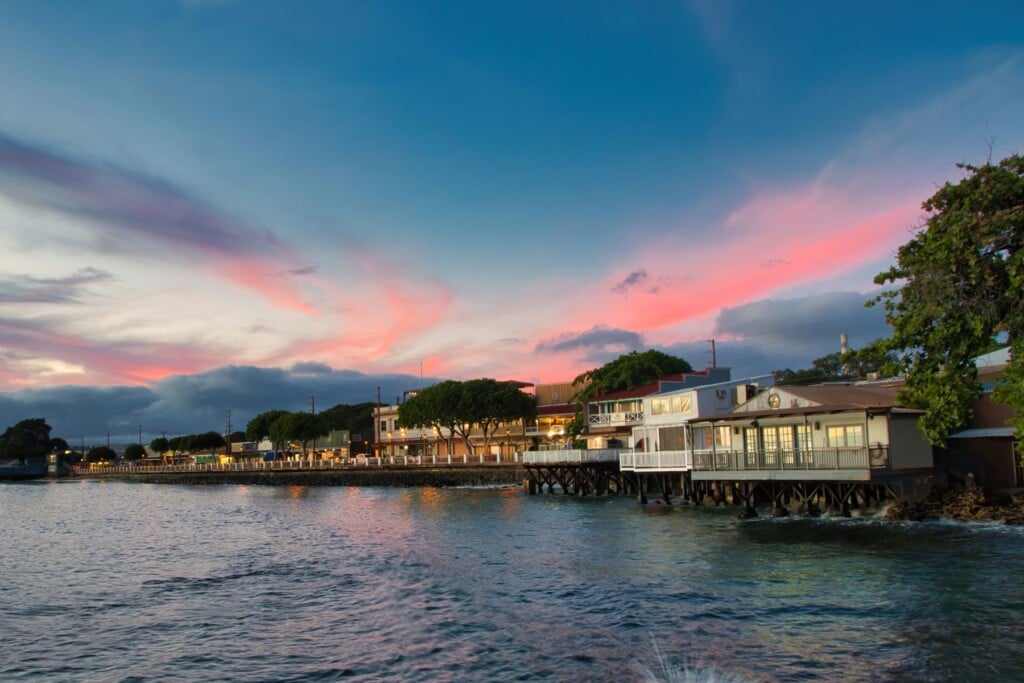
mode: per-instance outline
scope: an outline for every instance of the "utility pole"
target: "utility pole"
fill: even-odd
[[[714,338],[706,340],[710,343],[711,347],[712,364],[711,367],[713,368],[717,368],[716,343]]]
[[[311,414],[315,417],[315,395],[310,395],[311,409]],[[316,438],[314,435],[312,446],[312,460],[316,460]]]
[[[231,437],[232,431],[231,414],[231,410],[226,410],[226,431],[227,435],[225,441],[226,441],[225,452],[226,457],[231,455]]]
[[[380,452],[379,447],[381,435],[380,430],[381,400],[381,387],[377,385],[376,404],[377,407],[374,422],[374,433],[375,437],[374,442],[374,453],[376,457],[380,457]]]

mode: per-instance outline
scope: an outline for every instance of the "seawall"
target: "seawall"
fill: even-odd
[[[124,471],[82,474],[75,478],[127,481],[144,483],[202,485],[362,486],[417,487],[431,487],[522,485],[527,475],[522,465],[489,465],[478,467],[375,467],[317,470],[237,471],[164,472]]]

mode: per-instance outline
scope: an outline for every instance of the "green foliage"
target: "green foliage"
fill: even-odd
[[[310,441],[327,434],[329,430],[320,416],[305,412],[292,412],[280,411],[281,413],[270,423],[268,436],[275,445],[275,451],[283,451],[287,443],[293,441],[300,443],[305,452]]]
[[[142,445],[138,444],[130,444],[125,450],[122,456],[124,460],[135,461],[141,460],[145,455],[145,451]]]
[[[797,370],[785,369],[773,371],[775,383],[779,385],[808,385],[826,382],[860,380],[866,379],[870,373],[876,373],[881,377],[891,377],[899,374],[900,369],[898,356],[886,347],[888,340],[877,340],[859,350],[849,350],[844,358],[840,352],[835,352],[813,360],[811,368]]]
[[[18,460],[26,458],[36,458],[44,456],[50,452],[53,445],[50,438],[51,428],[43,418],[24,419],[13,426],[7,428],[0,438],[0,460]]]
[[[246,432],[247,439],[253,441],[259,441],[265,438],[271,438],[270,425],[281,416],[289,414],[289,411],[281,410],[271,410],[257,415],[250,420],[247,425]]]
[[[922,205],[928,213],[925,227],[899,249],[896,265],[875,277],[876,284],[903,285],[884,292],[871,303],[883,303],[894,334],[887,347],[900,353],[907,370],[907,383],[902,395],[905,400],[928,411],[921,424],[930,442],[942,446],[950,432],[964,426],[971,416],[971,402],[981,394],[973,358],[990,349],[994,338],[1002,332],[1014,349],[1020,346],[1024,323],[1024,158],[1015,154],[997,163],[980,166],[960,165],[967,175],[955,184],[947,183]],[[1019,427],[1024,403],[1016,390],[1001,391],[1015,412],[1015,422]],[[1024,354],[1013,354],[1007,376],[1021,377]]]
[[[168,439],[164,437],[159,437],[152,440],[149,445],[151,450],[158,453],[165,453],[171,449],[170,443]]]
[[[575,378],[574,384],[584,386],[573,399],[579,405],[584,405],[598,395],[634,388],[650,383],[659,378],[692,371],[692,367],[686,360],[653,349],[642,352],[632,351],[600,367],[588,371]]]
[[[470,452],[474,450],[469,438],[473,427],[479,427],[483,434],[485,447],[490,442],[502,424],[508,425],[536,414],[536,401],[513,384],[488,378],[461,381],[447,380],[422,390],[399,406],[398,425],[404,427],[435,427],[439,433],[460,436]]]
[[[1011,348],[1011,361],[995,387],[993,398],[997,402],[1014,407],[1014,411],[1009,420],[1010,424],[1015,428],[1018,450],[1021,455],[1021,463],[1024,467],[1024,408],[1024,363],[1013,359],[1024,359],[1024,338],[1017,338]]]
[[[95,446],[89,449],[85,457],[86,462],[90,463],[107,462],[113,463],[116,459],[116,454],[114,450],[107,446]]]
[[[329,430],[346,430],[353,434],[371,432],[373,428],[373,412],[375,404],[371,402],[367,402],[354,405],[340,404],[322,411],[319,415]]]

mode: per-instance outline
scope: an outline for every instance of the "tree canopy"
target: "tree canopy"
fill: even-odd
[[[642,352],[632,351],[602,366],[583,373],[575,378],[574,384],[583,386],[573,399],[579,404],[584,404],[600,394],[605,394],[638,387],[665,376],[690,372],[694,369],[687,360],[653,349]]]
[[[0,437],[0,460],[10,460],[41,457],[46,455],[56,446],[58,441],[66,446],[63,440],[50,440],[51,428],[43,417],[23,420],[8,428]]]
[[[992,348],[993,340],[1003,335],[1011,348],[1011,360],[1003,382],[997,389],[995,398],[1013,407],[1018,439],[1024,435],[1024,333],[1024,168],[1024,158],[1015,154],[995,164],[989,162],[981,166],[959,165],[966,176],[955,184],[948,182],[922,205],[928,216],[923,227],[898,252],[896,265],[875,277],[877,285],[894,284],[870,303],[883,302],[893,334],[888,347],[899,352],[908,375],[902,397],[911,404],[926,409],[921,425],[931,443],[942,446],[950,433],[964,426],[972,416],[972,401],[981,394],[974,358]]]
[[[474,449],[470,439],[473,427],[479,427],[482,433],[485,447],[489,444],[500,427],[533,416],[537,407],[532,396],[525,394],[513,383],[486,378],[463,381],[447,380],[423,389],[399,406],[398,425],[405,427],[432,427],[449,439],[448,444],[451,453],[451,437],[456,436],[462,439],[471,453]]]
[[[810,368],[794,370],[788,368],[775,370],[773,374],[775,383],[781,385],[807,385],[828,382],[866,379],[869,374],[876,373],[882,377],[891,377],[899,373],[899,360],[895,353],[886,349],[887,340],[878,340],[858,350],[850,349],[845,356],[838,351],[813,360]]]
[[[141,460],[145,455],[145,450],[142,445],[133,443],[127,446],[123,454],[123,460],[134,461]]]
[[[90,463],[105,462],[114,462],[116,459],[116,454],[114,450],[108,446],[102,445],[104,446],[95,446],[89,449],[85,457],[86,462]]]

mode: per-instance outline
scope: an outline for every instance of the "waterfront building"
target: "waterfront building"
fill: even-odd
[[[568,382],[563,383],[537,384],[534,393],[537,406],[536,417],[527,421],[525,428],[525,434],[527,441],[525,450],[555,450],[567,448],[569,444],[568,430],[575,416],[577,406],[571,401],[583,386]]]
[[[587,434],[587,448],[594,449],[634,448],[633,430],[645,423],[644,399],[653,395],[729,381],[732,374],[730,368],[720,367],[662,377],[650,383],[635,388],[597,395],[588,402],[585,410]]]
[[[973,403],[973,418],[965,429],[950,435],[945,452],[939,451],[937,457],[942,460],[952,477],[963,480],[971,473],[977,484],[994,489],[1010,489],[1024,487],[1024,470],[1021,465],[1022,454],[1015,443],[1014,432],[1008,421],[1014,411],[1011,407],[994,401],[991,395],[997,383],[1003,376],[1010,359],[1010,351],[1008,347],[975,358],[982,395]]]
[[[620,455],[620,466],[623,471],[654,472],[684,472],[692,469],[694,443],[690,426],[692,422],[726,413],[774,384],[773,375],[759,376],[682,388],[676,388],[651,394],[642,399],[642,424],[633,428],[631,438],[632,450],[623,450]],[[703,447],[705,443],[700,443],[695,447]]]
[[[845,509],[886,498],[903,499],[915,492],[929,489],[934,471],[933,451],[916,422],[922,411],[897,405],[898,386],[891,384],[829,385],[809,386],[778,386],[759,394],[724,415],[692,423],[694,443],[692,481],[699,497],[730,488],[741,499],[768,498],[778,507],[793,499],[804,502],[822,497]]]

